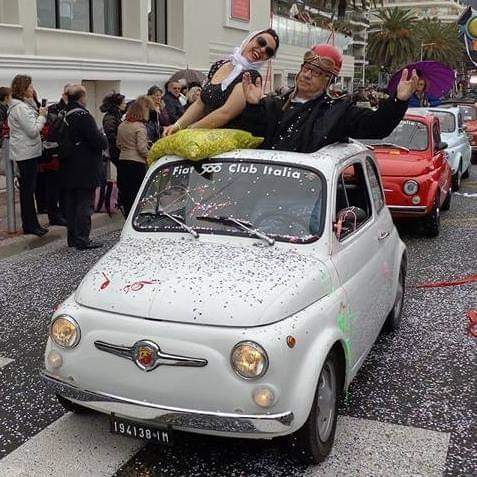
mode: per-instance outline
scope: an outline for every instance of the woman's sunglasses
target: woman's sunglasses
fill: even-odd
[[[256,39],[256,41],[258,45],[260,48],[264,48],[265,46],[265,52],[268,58],[274,57],[275,51],[272,47],[269,46],[267,42],[263,37],[259,36]]]

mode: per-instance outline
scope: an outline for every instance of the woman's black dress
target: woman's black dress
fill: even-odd
[[[235,78],[233,82],[223,91],[220,84],[212,84],[212,79],[214,75],[220,68],[220,67],[229,62],[229,60],[221,60],[213,64],[208,74],[208,79],[202,88],[201,99],[205,106],[205,115],[207,115],[213,111],[223,106],[226,102],[237,84],[241,83],[244,72],[249,72],[254,83],[258,77],[261,77],[257,71],[253,70],[244,71]],[[243,129],[245,128],[241,119],[241,114],[222,127],[224,128]]]

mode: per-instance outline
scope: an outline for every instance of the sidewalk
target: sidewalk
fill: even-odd
[[[43,246],[53,241],[61,239],[66,241],[66,227],[54,226],[48,227],[48,218],[46,214],[39,214],[38,217],[41,225],[46,227],[50,230],[44,237],[38,237],[34,235],[24,235],[21,230],[21,222],[18,192],[16,193],[15,204],[16,214],[17,232],[14,234],[8,234],[6,207],[6,193],[0,182],[0,259],[21,253],[21,252]],[[113,224],[119,229],[123,226],[124,220],[120,212],[118,211],[110,217],[105,213],[97,213],[92,216],[92,228],[95,229],[107,226]],[[0,180],[4,177],[0,175]]]

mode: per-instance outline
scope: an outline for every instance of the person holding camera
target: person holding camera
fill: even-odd
[[[8,125],[10,129],[10,157],[17,163],[20,175],[19,179],[20,189],[20,199],[22,226],[24,234],[33,234],[41,237],[46,234],[48,230],[42,227],[38,220],[34,196],[37,183],[38,163],[42,155],[42,140],[40,134],[46,122],[47,112],[45,107],[37,108],[34,100],[35,94],[31,77],[26,75],[16,75],[12,81],[11,90],[12,98],[8,112]]]

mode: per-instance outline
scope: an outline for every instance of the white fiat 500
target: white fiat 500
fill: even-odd
[[[195,164],[172,155],[161,159],[149,170],[117,245],[88,272],[75,292],[55,311],[50,326],[43,376],[66,409],[80,411],[89,408],[109,415],[112,432],[163,443],[172,443],[177,430],[234,437],[263,438],[292,435],[293,447],[313,462],[321,462],[332,448],[337,416],[337,400],[353,379],[383,327],[393,331],[400,324],[406,269],[406,252],[385,204],[380,178],[372,152],[359,143],[333,145],[313,154],[249,150],[233,151]]]

